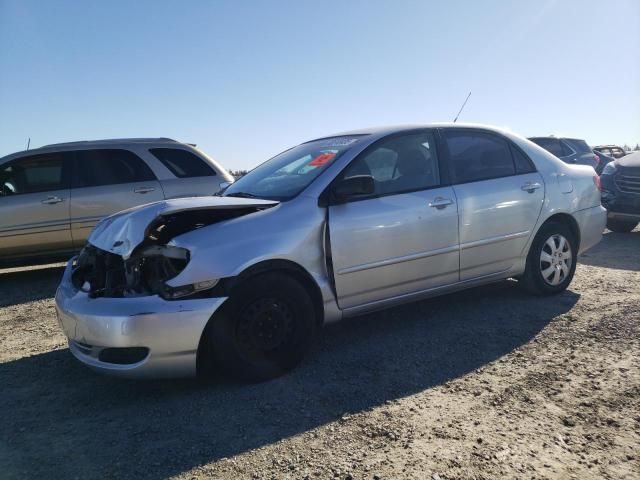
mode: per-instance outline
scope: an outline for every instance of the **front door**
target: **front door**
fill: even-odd
[[[374,177],[375,193],[368,197],[355,199],[329,207],[328,218],[332,260],[338,303],[341,309],[345,309],[384,300],[457,282],[459,277],[458,228],[457,206],[453,189],[448,186],[441,186],[440,168],[433,133],[428,131],[386,138],[365,151],[349,165],[340,178],[366,174]]]
[[[444,130],[442,134],[450,168],[450,176],[458,203],[460,242],[460,276],[462,281],[508,271],[522,255],[539,217],[545,196],[543,179],[532,163],[519,148],[496,134],[484,131],[455,129]]]
[[[27,156],[14,160],[0,166],[0,260],[8,260],[13,258],[43,255],[72,249],[69,221],[69,211],[70,193],[68,185],[68,164],[63,153],[50,153]]]
[[[75,152],[75,170],[71,193],[71,230],[74,246],[79,249],[84,245],[88,236],[98,220],[106,216],[128,208],[164,199],[162,187],[147,164],[131,151],[120,149],[95,149]]]

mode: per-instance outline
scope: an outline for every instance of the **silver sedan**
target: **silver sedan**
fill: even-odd
[[[98,223],[83,251],[68,264],[56,296],[58,316],[74,357],[96,370],[129,377],[170,377],[220,373],[249,380],[270,379],[296,366],[308,350],[319,328],[325,323],[411,301],[515,277],[528,290],[541,296],[565,291],[574,274],[578,254],[600,242],[607,215],[601,205],[598,179],[590,166],[569,165],[522,137],[501,129],[470,125],[437,124],[356,131],[312,140],[285,151],[261,165],[216,196],[161,201],[121,212]]]

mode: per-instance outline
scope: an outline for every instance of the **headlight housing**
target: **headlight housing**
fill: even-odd
[[[211,289],[218,283],[219,279],[210,279],[212,280],[203,281],[176,287],[172,287],[165,284],[165,286],[161,294],[162,297],[168,300],[172,300],[189,296],[199,292]]]
[[[606,164],[602,172],[602,175],[611,175],[615,173],[617,169],[616,165],[614,161],[613,161]]]

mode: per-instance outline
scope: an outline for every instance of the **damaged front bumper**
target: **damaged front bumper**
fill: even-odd
[[[91,298],[88,293],[74,286],[71,278],[75,259],[71,259],[67,265],[55,298],[58,320],[69,341],[70,352],[80,361],[95,370],[124,377],[147,378],[195,376],[196,370],[197,350],[204,328],[211,317],[224,302],[227,297],[199,298],[176,300],[166,300],[157,295],[130,297],[103,297]]]

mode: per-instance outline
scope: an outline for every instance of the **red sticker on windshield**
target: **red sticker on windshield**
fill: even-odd
[[[323,153],[315,157],[308,165],[311,166],[321,166],[326,164],[332,160],[335,156],[337,154],[329,152],[327,153]]]

